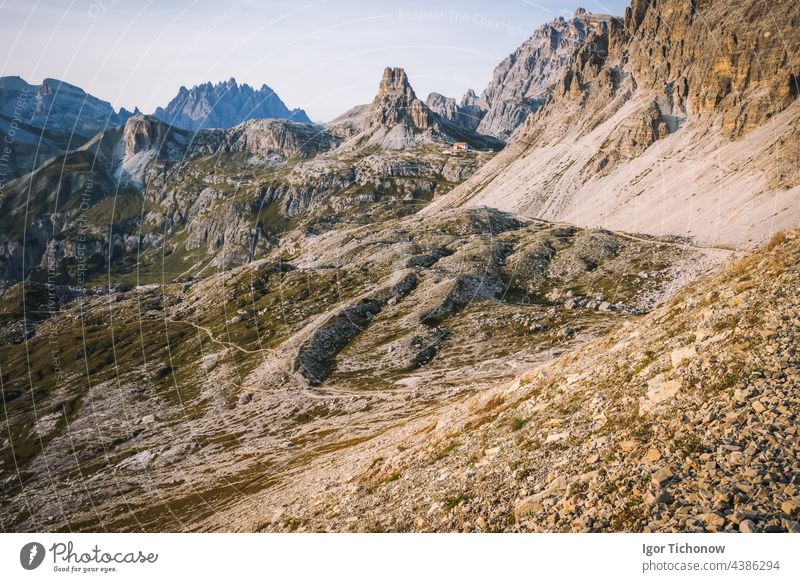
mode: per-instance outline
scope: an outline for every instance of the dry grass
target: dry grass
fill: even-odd
[[[771,251],[778,247],[782,245],[787,241],[787,237],[785,232],[781,231],[774,234],[769,241],[766,246],[766,250]]]

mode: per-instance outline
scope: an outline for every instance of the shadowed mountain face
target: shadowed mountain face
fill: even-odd
[[[480,123],[485,112],[477,105],[477,97],[471,89],[465,93],[460,103],[453,99],[434,92],[429,95],[426,100],[426,105],[434,112],[440,116],[464,128],[475,131]]]
[[[232,77],[229,81],[214,84],[207,83],[190,88],[181,87],[176,97],[165,107],[156,109],[155,116],[165,122],[187,130],[196,130],[204,128],[229,128],[251,119],[281,119],[294,121],[300,123],[312,123],[302,109],[289,109],[272,89],[264,84],[258,91],[246,84],[239,85]]]
[[[101,100],[70,84],[53,79],[45,79],[41,85],[31,85],[19,77],[1,77],[0,82],[0,136],[3,146],[8,151],[2,151],[3,161],[0,183],[3,187],[11,180],[33,170],[46,160],[70,149],[78,148],[98,132],[113,128],[125,122],[132,114],[123,108],[117,113],[109,103]]]
[[[110,104],[89,94],[77,87],[55,79],[45,79],[41,85],[30,85],[19,77],[1,77],[0,82],[0,116],[10,119],[17,119],[31,127],[54,133],[75,134],[75,147],[82,145],[83,141],[101,131],[120,125],[132,114],[124,109],[116,112]]]

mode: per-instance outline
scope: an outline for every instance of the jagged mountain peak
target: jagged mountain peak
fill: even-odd
[[[372,108],[368,121],[369,126],[383,126],[390,129],[400,124],[408,125],[418,129],[427,129],[432,123],[430,111],[417,97],[409,81],[404,69],[399,67],[387,67],[384,71],[379,87],[378,93],[373,101]]]
[[[472,89],[468,89],[459,103],[455,98],[443,96],[437,92],[431,92],[426,100],[426,104],[433,112],[463,128],[472,131],[476,130],[485,112],[478,106],[478,97]]]
[[[462,97],[460,104],[463,107],[472,106],[476,104],[478,97],[473,89],[469,88]]]
[[[402,149],[423,143],[448,143],[463,141],[478,149],[500,149],[503,142],[476,133],[459,125],[444,115],[439,113],[417,97],[404,69],[400,67],[386,67],[383,73],[376,96],[370,105],[353,109],[327,126],[331,131],[349,139],[341,146],[345,148],[357,148],[365,146],[377,146],[389,149]],[[428,99],[438,108],[439,100],[455,108],[455,101],[436,94],[431,94]]]
[[[386,67],[383,74],[379,89],[378,97],[393,94],[401,94],[410,99],[416,98],[405,70],[401,67]]]
[[[560,16],[538,28],[518,49],[498,65],[493,74],[493,78],[476,103],[484,113],[477,131],[507,140],[521,125],[530,113],[537,111],[544,103],[549,92],[558,81],[564,69],[575,51],[592,32],[605,29],[613,17],[606,15],[595,15],[579,7],[571,19]]]
[[[634,0],[624,18],[609,19],[604,25],[592,15],[580,16],[590,26],[587,38],[571,56],[542,108],[528,117],[511,146],[465,184],[459,186],[437,203],[451,207],[469,199],[469,204],[510,209],[549,220],[658,234],[666,232],[691,238],[699,243],[754,246],[766,240],[774,231],[795,226],[800,192],[800,173],[797,168],[800,104],[796,73],[800,67],[796,39],[789,51],[785,43],[798,21],[795,1],[777,0],[766,8],[757,0],[731,4],[723,0],[697,2]],[[665,215],[655,208],[671,208]]]
[[[164,108],[157,108],[154,115],[158,118],[183,129],[194,130],[206,128],[230,128],[249,119],[286,119],[303,123],[312,123],[303,109],[289,109],[273,89],[264,83],[258,91],[246,83],[238,83],[233,76],[227,80],[216,83],[208,82],[194,86],[189,90],[183,85],[174,99]]]

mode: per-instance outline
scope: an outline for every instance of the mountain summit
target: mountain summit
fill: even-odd
[[[431,111],[417,98],[405,72],[404,69],[387,67],[384,71],[380,84],[378,93],[373,101],[372,109],[368,118],[368,127],[383,126],[390,129],[403,124],[421,130],[425,130],[431,127],[433,120]]]
[[[607,30],[612,17],[607,15],[596,15],[579,8],[572,18],[566,19],[561,16],[537,29],[518,49],[498,65],[493,74],[492,80],[480,97],[477,104],[485,113],[477,130],[483,133],[507,140],[525,120],[529,114],[538,110],[544,103],[551,89],[555,85],[576,49],[584,43],[590,34]]]
[[[612,17],[608,15],[590,13],[579,7],[571,18],[560,16],[536,29],[526,41],[495,68],[492,79],[479,98],[470,88],[459,103],[455,99],[434,92],[428,96],[426,103],[434,112],[464,128],[508,141],[530,114],[539,110],[545,103],[576,50],[585,43],[590,36],[607,30]]]
[[[229,128],[251,119],[285,119],[303,123],[312,123],[303,109],[289,109],[275,92],[265,84],[257,90],[245,83],[240,85],[233,77],[227,81],[215,84],[208,82],[188,89],[182,85],[177,95],[165,108],[157,108],[154,115],[161,120],[183,129],[196,130],[206,128]]]
[[[425,143],[442,143],[465,142],[475,149],[501,149],[502,141],[469,130],[438,114],[417,97],[403,68],[387,67],[384,71],[377,94],[371,104],[356,107],[328,124],[328,129],[333,133],[349,139],[342,147],[356,148],[366,146],[377,146],[389,149],[402,149]]]

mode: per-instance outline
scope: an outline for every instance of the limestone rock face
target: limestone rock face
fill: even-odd
[[[798,79],[800,47],[795,30],[800,24],[796,3],[784,0],[766,5],[755,0],[743,2],[672,0],[659,1],[635,0],[623,18],[610,18],[585,29],[586,37],[573,51],[542,106],[529,115],[506,150],[439,204],[450,206],[464,204],[486,205],[547,219],[624,230],[686,236],[703,243],[755,246],[769,238],[774,231],[797,225],[800,205],[800,174],[797,170],[800,110]],[[492,117],[489,111],[478,128],[484,132]],[[506,77],[514,78],[510,60]]]
[[[371,104],[363,104],[357,106],[338,116],[329,122],[325,124],[326,129],[332,134],[343,139],[347,139],[356,135],[365,129],[367,116],[370,110]]]
[[[485,114],[479,103],[479,98],[472,89],[468,89],[462,98],[458,110],[458,123],[463,127],[477,131],[479,125]]]
[[[467,142],[474,149],[497,150],[504,145],[500,140],[474,132],[459,123],[459,108],[454,101],[437,94],[431,97],[431,103],[444,114],[442,116],[417,97],[403,68],[387,67],[384,71],[376,97],[370,105],[353,109],[328,124],[328,130],[339,136],[348,138],[341,147],[345,149],[357,149],[369,146],[387,149],[404,149],[422,144],[448,144],[461,141]],[[465,103],[474,103],[473,95],[465,95]],[[475,105],[468,105],[466,111]]]
[[[416,97],[404,69],[386,67],[381,81],[378,93],[373,101],[372,107],[368,120],[368,127],[384,126],[389,129],[401,124],[408,125],[419,130],[424,130],[432,127],[433,121],[430,109]]]
[[[433,111],[442,117],[454,121],[457,119],[458,113],[458,105],[455,99],[451,97],[447,97],[435,92],[431,92],[426,99],[426,105]]]
[[[536,30],[533,35],[495,69],[492,80],[478,100],[477,105],[486,112],[476,129],[482,133],[507,140],[525,120],[530,113],[536,111],[543,105],[550,90],[557,82],[576,49],[584,42],[589,34],[607,29],[611,16],[590,14],[579,8],[571,20],[560,17]]]
[[[336,139],[322,127],[289,121],[265,119],[259,119],[248,121],[228,131],[222,147],[223,151],[232,152],[244,152],[249,154],[263,157],[273,154],[286,158],[297,156],[308,157],[329,149],[336,144]]]
[[[203,128],[230,128],[250,119],[272,118],[277,119],[287,119],[302,123],[312,123],[302,109],[289,109],[275,92],[265,84],[258,91],[247,84],[239,84],[232,78],[225,82],[215,84],[207,83],[190,88],[181,87],[176,97],[165,107],[156,109],[155,116],[165,122],[187,130],[197,130]]]
[[[426,104],[430,109],[441,117],[453,122],[463,128],[475,131],[480,123],[485,113],[477,103],[478,98],[472,89],[469,89],[462,98],[460,104],[453,97],[446,97],[433,91],[426,99]]]
[[[125,124],[122,137],[124,148],[124,156],[127,158],[146,151],[160,149],[164,144],[168,131],[168,127],[152,117],[140,116],[133,117]]]
[[[63,260],[73,260],[81,252],[74,233],[80,226],[80,203],[88,192],[92,204],[111,206],[110,198],[131,197],[137,200],[133,214],[124,216],[111,239],[105,231],[111,216],[92,210],[99,223],[90,226],[83,238],[89,255],[108,260],[119,248],[146,249],[159,240],[150,234],[136,235],[132,223],[140,217],[157,232],[186,226],[188,250],[207,248],[217,266],[246,261],[253,245],[253,216],[258,214],[261,201],[257,190],[252,200],[240,201],[230,195],[231,180],[223,181],[193,169],[192,164],[203,157],[237,164],[237,171],[276,169],[294,159],[301,160],[334,147],[339,141],[320,126],[281,120],[251,120],[228,130],[203,130],[195,134],[172,126],[153,117],[139,114],[131,117],[121,126],[99,134],[78,149],[50,160],[30,174],[30,180],[20,179],[9,183],[0,209],[4,218],[0,225],[0,280],[20,280],[35,269],[56,266]],[[36,208],[54,208],[56,192],[61,202],[58,212],[35,216],[27,228],[26,245],[16,233],[25,216],[28,196]],[[63,165],[70,169],[62,174],[57,170]],[[180,170],[185,163],[190,169]]]
[[[717,117],[726,136],[737,137],[759,126],[792,103],[798,96],[798,76],[800,72],[800,48],[796,33],[800,18],[796,3],[786,0],[766,4],[754,1],[731,3],[715,0],[698,3],[690,0],[674,0],[662,3],[644,0],[634,0],[625,21],[630,68],[640,86],[661,89],[690,114]]]

